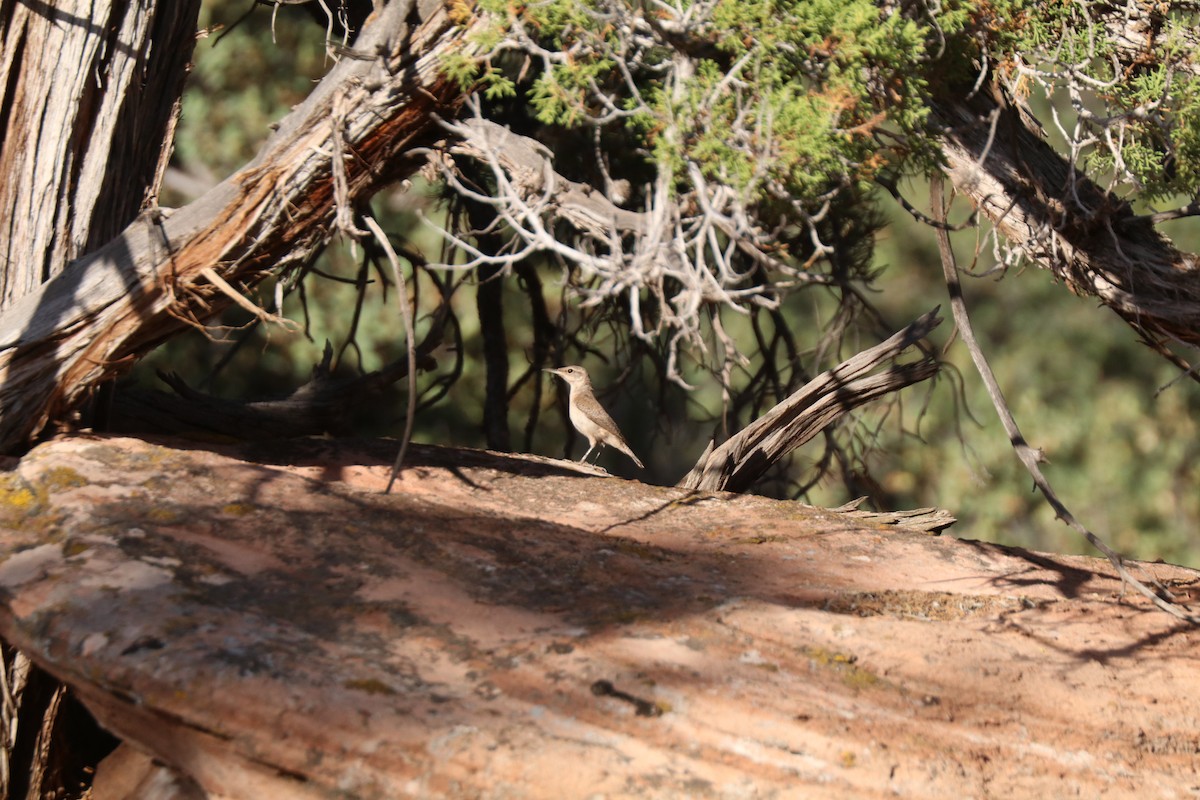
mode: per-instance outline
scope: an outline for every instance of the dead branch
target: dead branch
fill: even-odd
[[[943,178],[935,174],[931,180],[932,212],[935,220],[942,224],[935,228],[955,324],[987,389],[990,398],[1016,455],[1032,477],[1035,485],[1054,510],[1057,518],[1079,533],[1106,556],[1123,580],[1161,609],[1178,618],[1200,625],[1200,615],[1191,614],[1173,602],[1165,590],[1155,591],[1137,579],[1125,568],[1122,557],[1108,546],[1095,534],[1078,521],[1058,497],[1040,469],[1046,457],[1041,450],[1030,446],[1019,429],[993,373],[978,343],[968,314],[948,233],[944,226],[946,215],[943,199]]]
[[[125,391],[118,394],[114,405],[112,431],[130,433],[201,434],[248,440],[272,439],[330,434],[345,435],[354,432],[354,424],[366,409],[380,408],[394,385],[411,374],[431,368],[433,353],[444,344],[450,319],[449,303],[443,303],[433,315],[426,335],[413,349],[411,363],[408,353],[372,372],[352,377],[340,377],[333,374],[333,350],[328,344],[321,362],[314,366],[312,378],[285,398],[244,402],[214,396],[193,388],[175,374],[158,373],[160,378],[175,392],[149,391]]]
[[[1194,255],[1182,253],[1145,218],[1136,218],[1128,205],[1073,169],[1049,144],[1022,122],[1019,110],[982,94],[968,102],[936,111],[946,127],[942,147],[947,163],[947,175],[957,191],[968,198],[990,219],[1008,242],[1011,260],[1023,258],[1054,273],[1074,293],[1098,298],[1149,340],[1177,342],[1200,347],[1200,268]],[[992,115],[996,115],[998,135],[989,136]]]
[[[859,510],[859,506],[868,498],[864,496],[831,510],[870,524],[888,525],[935,534],[938,534],[958,520],[948,511],[934,507],[928,507],[908,510],[877,512]]]
[[[513,238],[513,245],[501,253],[486,252],[453,231],[438,227],[441,234],[467,257],[453,269],[467,269],[485,265],[508,269],[534,253],[549,254],[577,273],[572,289],[584,298],[583,307],[619,299],[628,310],[631,334],[649,344],[658,338],[667,342],[667,379],[690,389],[678,367],[679,350],[690,346],[702,352],[703,309],[726,308],[742,314],[755,307],[776,307],[780,297],[796,287],[831,283],[830,277],[769,255],[775,237],[747,215],[742,199],[729,187],[706,179],[694,164],[687,173],[692,189],[683,196],[674,195],[667,172],[661,172],[641,211],[622,209],[601,191],[564,177],[554,169],[552,152],[536,141],[482,118],[476,106],[475,116],[444,125],[453,138],[444,152],[429,152],[448,186],[466,200],[488,207]],[[454,167],[450,155],[472,157],[496,186],[489,196],[469,184]],[[642,294],[657,298],[655,320],[643,319]],[[737,252],[761,268],[752,281]],[[559,223],[567,222],[577,234],[565,240],[560,234]],[[741,356],[727,349],[728,365]],[[817,254],[833,252],[822,245]]]
[[[399,449],[391,471],[385,493],[389,493],[401,469],[406,451],[411,441],[417,403],[416,364],[417,360],[413,305],[409,298],[408,290],[398,256],[386,234],[371,215],[363,215],[363,221],[374,235],[379,245],[387,256],[396,284],[396,295],[406,335],[407,372],[408,384],[405,424]]]
[[[893,364],[882,373],[868,375],[880,365],[896,359],[941,323],[935,307],[881,344],[859,353],[815,378],[747,427],[718,447],[709,446],[695,466],[677,485],[682,488],[716,491],[743,492],[773,464],[810,439],[847,412],[874,399],[931,377],[939,371],[936,359],[927,353],[921,360],[908,364]]]

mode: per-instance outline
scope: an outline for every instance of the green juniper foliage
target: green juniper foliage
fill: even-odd
[[[465,86],[479,87],[489,99],[516,96],[520,74],[531,84],[525,96],[539,122],[570,127],[585,124],[604,112],[596,100],[601,93],[629,114],[624,123],[635,129],[658,164],[678,167],[679,158],[692,159],[707,177],[725,181],[774,211],[780,195],[795,199],[812,209],[829,191],[871,180],[879,170],[912,164],[926,172],[938,162],[928,125],[930,106],[939,93],[958,92],[971,85],[985,65],[1023,94],[1040,87],[1051,93],[1073,89],[1086,127],[1097,130],[1105,119],[1120,116],[1120,147],[1116,151],[1097,142],[1080,150],[1090,169],[1115,175],[1153,200],[1195,190],[1199,142],[1192,15],[1156,16],[1166,33],[1135,67],[1114,72],[1113,44],[1102,4],[1018,0],[881,3],[868,0],[720,0],[702,17],[699,4],[682,4],[697,13],[694,25],[685,29],[652,21],[663,14],[653,3],[564,0],[520,4],[481,0],[475,10],[492,22],[476,28],[472,50],[448,59],[444,68]],[[645,20],[657,41],[643,48],[627,32],[631,19]],[[692,62],[688,70],[670,69],[675,48]],[[513,48],[530,50],[533,62],[505,58]],[[680,127],[678,142],[658,135],[671,124]]]
[[[814,203],[827,192],[870,180],[892,157],[916,155],[930,161],[934,151],[923,134],[928,115],[930,71],[935,61],[929,54],[938,42],[961,32],[969,16],[963,8],[945,13],[936,20],[883,13],[869,0],[825,0],[784,2],[728,0],[715,4],[710,15],[692,29],[675,32],[654,26],[654,7],[570,0],[521,5],[484,0],[477,11],[491,16],[493,24],[476,28],[472,53],[461,52],[446,61],[445,70],[467,87],[477,86],[489,98],[515,95],[517,75],[532,73],[527,98],[539,122],[569,127],[588,124],[606,112],[597,99],[603,94],[628,115],[624,118],[659,164],[678,168],[682,158],[695,162],[705,176],[732,185],[757,202],[771,204],[786,196]],[[634,17],[648,21],[648,31],[660,40],[644,47],[620,32]],[[524,46],[543,62],[540,70],[505,57],[511,48]],[[688,69],[672,68],[673,47],[680,47],[690,63]],[[880,148],[880,131],[903,147]],[[678,128],[678,139],[661,135],[670,127]]]

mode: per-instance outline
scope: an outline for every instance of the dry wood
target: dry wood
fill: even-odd
[[[938,370],[937,360],[931,354],[911,364],[893,364],[881,374],[869,375],[881,365],[896,359],[941,323],[936,307],[882,343],[859,353],[818,376],[718,447],[709,446],[694,467],[676,486],[711,491],[744,492],[772,465],[814,436],[845,413],[872,400],[933,376]]]
[[[450,148],[450,152],[483,161],[494,158],[507,174],[514,187],[523,198],[534,198],[548,194],[553,200],[556,215],[582,232],[607,243],[615,230],[627,233],[642,233],[647,227],[646,214],[620,208],[589,184],[573,181],[555,172],[552,167],[552,152],[535,140],[513,132],[498,124],[482,118],[472,118],[457,123],[451,128],[458,138]]]
[[[958,520],[948,510],[931,507],[894,511],[875,512],[859,510],[859,506],[868,498],[864,496],[831,510],[844,514],[848,517],[870,524],[885,525],[937,534]]]
[[[175,392],[149,391],[121,392],[112,409],[111,430],[128,433],[178,434],[216,436],[243,440],[260,440],[319,435],[347,435],[354,432],[354,422],[371,409],[389,407],[389,392],[398,381],[411,375],[413,364],[419,372],[431,364],[432,353],[444,344],[450,312],[444,303],[433,316],[424,338],[413,348],[411,362],[408,353],[373,372],[348,378],[336,376],[332,373],[333,349],[328,344],[321,362],[314,367],[312,378],[285,398],[247,402],[240,402],[209,395],[192,388],[176,375],[160,373],[159,377]]]
[[[1165,343],[1172,341],[1200,347],[1200,272],[1195,255],[1181,252],[1146,219],[1135,217],[1129,205],[1105,191],[1069,165],[1042,137],[1022,123],[1020,111],[1003,100],[981,94],[971,101],[936,110],[946,129],[942,139],[948,177],[959,194],[967,196],[998,228],[1001,234],[1037,265],[1052,272],[1075,294],[1096,297],[1118,314],[1166,356]]]
[[[1082,536],[1107,557],[1124,582],[1146,597],[1157,606],[1173,616],[1194,624],[1200,624],[1200,615],[1192,614],[1176,604],[1164,587],[1152,588],[1133,576],[1125,566],[1122,557],[1077,519],[1059,498],[1039,467],[1046,460],[1042,449],[1030,446],[1018,427],[997,380],[975,336],[966,306],[958,273],[958,268],[945,225],[946,215],[943,198],[943,178],[936,174],[931,181],[932,214],[939,226],[936,230],[944,277],[949,291],[952,313],[959,332],[985,385],[990,398],[1016,455],[1033,479],[1034,484],[1054,510],[1057,517]]]
[[[194,46],[199,0],[88,3],[5,2],[0,6],[0,310],[62,273],[71,261],[113,237],[138,214],[139,208],[154,204],[169,154],[179,99]],[[64,789],[63,765],[83,758],[77,741],[75,747],[60,747],[63,728],[71,724],[61,713],[64,688],[25,660],[21,653],[0,646],[0,797],[53,797]],[[12,387],[17,395],[26,391],[45,394],[38,385]],[[22,400],[27,409],[37,398]]]
[[[0,138],[0,217],[6,221],[0,228],[0,308],[4,308],[64,269],[68,263],[112,238],[136,217],[140,206],[157,196],[161,149],[178,111],[177,103],[194,46],[199,0],[173,0],[169,2],[5,3],[0,26],[0,102],[5,126]]]
[[[281,123],[255,160],[188,206],[168,215],[144,214],[108,244],[73,264],[69,270],[20,300],[0,318],[0,449],[18,448],[46,424],[75,406],[96,385],[179,329],[207,317],[229,304],[228,295],[202,276],[210,267],[229,284],[247,289],[263,277],[305,262],[327,239],[334,212],[333,158],[344,158],[349,201],[370,196],[379,186],[417,166],[402,155],[436,135],[436,117],[451,114],[462,92],[438,70],[442,54],[463,44],[467,29],[453,27],[440,4],[419,24],[412,21],[413,1],[388,3],[356,41],[357,52],[379,56],[371,59],[344,58],[301,105]],[[340,133],[348,152],[332,148],[331,119],[336,101],[343,115]]]
[[[399,258],[382,228],[374,218],[365,214],[363,220],[387,256],[396,284],[396,295],[402,318],[406,336],[407,378],[408,386],[405,423],[400,445],[385,492],[390,492],[404,462],[404,457],[411,440],[414,425],[417,402],[416,364],[417,360],[413,311]]]

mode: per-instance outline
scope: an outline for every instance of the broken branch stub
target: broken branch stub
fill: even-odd
[[[878,367],[899,357],[941,323],[936,307],[880,344],[859,353],[818,376],[718,447],[710,446],[692,469],[677,485],[682,488],[710,491],[744,492],[769,468],[794,449],[808,441],[845,413],[874,399],[932,377],[940,369],[936,358],[928,352],[918,361],[907,364],[893,364],[878,374],[869,374]]]

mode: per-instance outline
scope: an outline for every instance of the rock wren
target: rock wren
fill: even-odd
[[[595,397],[587,370],[580,366],[567,366],[563,368],[542,370],[560,376],[569,385],[569,417],[574,427],[588,439],[590,445],[581,462],[598,446],[610,445],[629,456],[640,469],[645,467],[625,441],[616,424]]]

